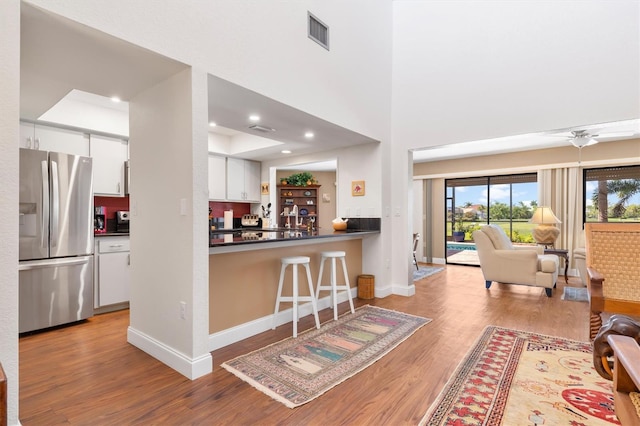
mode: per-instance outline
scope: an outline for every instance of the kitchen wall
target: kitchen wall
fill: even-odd
[[[315,172],[311,172],[314,177],[321,186],[319,190],[318,201],[318,221],[315,225],[321,228],[328,229],[332,228],[332,220],[337,217],[336,210],[336,171]],[[279,170],[276,174],[276,182],[279,184],[281,178],[287,177],[293,174],[305,172],[304,168],[299,170]],[[323,201],[323,195],[326,194],[329,201]],[[276,211],[274,206],[275,215],[282,213]]]
[[[115,232],[116,211],[129,211],[130,209],[129,196],[121,197],[116,197],[94,196],[94,207],[102,206],[106,207],[106,223],[107,227],[106,232]]]

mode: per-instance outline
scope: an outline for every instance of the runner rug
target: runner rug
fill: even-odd
[[[461,363],[439,396],[421,421],[420,425],[604,425],[619,424],[613,410],[612,383],[600,377],[594,369],[590,343],[580,342],[554,337],[489,326]]]
[[[413,273],[413,281],[416,281],[421,279],[435,274],[444,270],[444,267],[423,266],[418,269],[419,270],[414,270]]]
[[[588,302],[588,290],[586,287],[582,287],[578,288],[565,286],[563,291],[562,300],[571,301]]]
[[[319,330],[314,328],[299,334],[297,338],[289,338],[253,352],[223,363],[222,367],[259,390],[290,408],[294,408],[310,401],[371,365],[395,348],[421,327],[432,320],[367,305],[357,309],[355,313],[342,316],[338,320],[324,323]]]

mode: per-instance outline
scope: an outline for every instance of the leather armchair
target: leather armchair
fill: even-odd
[[[488,224],[473,233],[473,237],[477,250],[481,268],[486,282],[486,288],[489,289],[493,281],[504,283],[528,285],[545,288],[546,296],[551,297],[553,288],[555,288],[558,275],[559,258],[555,255],[545,255],[543,246],[514,246],[503,230],[498,225]]]

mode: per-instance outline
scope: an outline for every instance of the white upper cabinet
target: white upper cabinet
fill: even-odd
[[[209,200],[226,200],[226,157],[213,155],[209,155],[208,160],[208,180]]]
[[[23,148],[58,152],[76,155],[89,156],[89,144],[88,135],[82,132],[53,127],[50,127],[32,123],[20,122],[20,147]]]
[[[235,201],[260,202],[260,162],[234,158],[227,158],[227,199]]]
[[[261,194],[260,190],[261,184],[260,180],[261,174],[261,163],[254,161],[248,161],[248,159],[245,163],[245,192],[247,199],[251,201],[260,202],[261,198]]]
[[[90,152],[93,159],[94,194],[98,195],[115,196],[123,196],[125,188],[124,181],[124,170],[125,162],[128,158],[128,142],[125,140],[100,136],[90,135]]]

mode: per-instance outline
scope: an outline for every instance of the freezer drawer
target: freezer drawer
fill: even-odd
[[[19,267],[19,332],[21,333],[77,321],[93,316],[93,256],[83,256],[70,258],[20,262]]]

